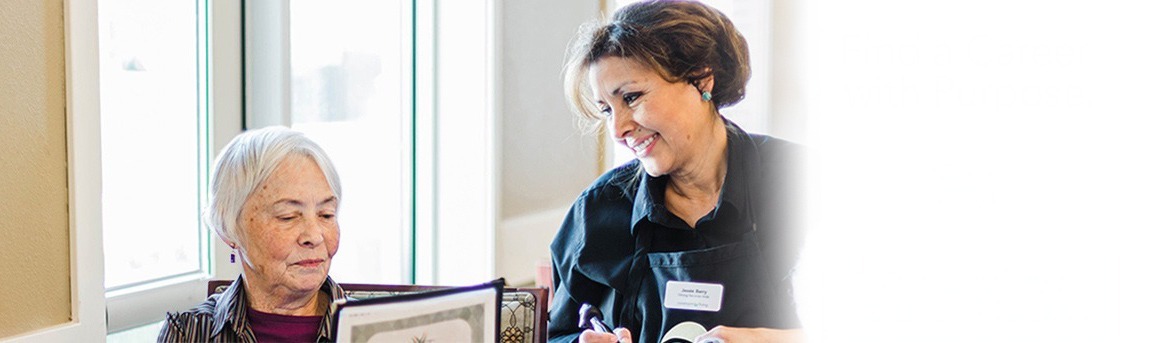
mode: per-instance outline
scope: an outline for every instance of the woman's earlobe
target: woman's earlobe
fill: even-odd
[[[710,68],[705,68],[703,72],[707,75],[699,79],[696,79],[693,83],[697,90],[700,94],[703,101],[711,101],[712,97],[712,93],[714,88],[714,76]]]
[[[232,250],[231,254],[230,252],[230,257],[229,262],[232,264],[236,263],[236,255],[237,245],[234,243],[228,243],[229,246]]]

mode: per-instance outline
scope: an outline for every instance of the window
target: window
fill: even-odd
[[[449,284],[467,284],[486,281],[492,276],[495,219],[496,112],[490,85],[495,81],[495,10],[488,1],[452,3],[428,1],[404,2],[333,1],[329,3],[244,1],[245,116],[248,129],[283,124],[302,131],[323,146],[335,164],[342,179],[343,203],[339,218],[342,232],[340,246],[330,273],[338,282]]]
[[[326,150],[341,176],[344,199],[338,221],[342,229],[340,248],[329,273],[336,279],[354,283],[407,283],[411,281],[410,211],[411,199],[411,150],[413,139],[411,128],[411,3],[357,1],[297,2],[283,3],[254,1],[246,4],[246,94],[248,128],[280,124],[304,132]],[[287,22],[279,14],[287,12]]]
[[[200,237],[199,198],[201,161],[200,116],[196,45],[196,20],[193,2],[126,1],[106,3],[101,10],[106,22],[101,46],[104,58],[101,62],[103,192],[106,263],[106,288],[113,290],[205,269]]]
[[[343,179],[345,201],[340,219],[344,229],[342,237],[343,250],[339,250],[330,274],[347,282],[378,283],[404,283],[410,281],[409,213],[410,189],[410,147],[413,140],[410,130],[410,38],[409,3],[354,1],[290,2],[291,124],[326,148]]]
[[[381,3],[362,1],[308,2],[244,1],[243,5],[201,0],[192,3],[158,4],[148,1],[102,2],[103,126],[106,203],[116,205],[106,208],[108,332],[114,332],[161,321],[165,312],[186,310],[203,301],[207,279],[230,279],[241,273],[239,264],[229,264],[226,246],[199,222],[209,165],[222,146],[242,130],[280,124],[301,130],[323,146],[341,173],[345,202],[341,213],[342,243],[330,274],[341,282],[372,283],[466,284],[488,280],[493,273],[495,117],[489,85],[494,81],[494,11],[488,2],[439,4],[434,2]]]
[[[161,312],[185,309],[194,304],[187,293],[211,271],[207,232],[201,224],[200,213],[208,163],[206,72],[206,59],[204,55],[206,4],[198,1],[164,2],[139,0],[103,2],[99,5],[99,61],[101,108],[102,211],[106,294],[109,308],[109,331],[115,331],[161,318]],[[144,309],[130,303],[154,304]]]

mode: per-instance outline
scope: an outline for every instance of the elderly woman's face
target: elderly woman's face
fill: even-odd
[[[590,66],[588,75],[597,105],[607,117],[607,127],[618,146],[631,149],[651,176],[670,174],[697,162],[692,159],[702,147],[696,140],[702,130],[710,130],[714,116],[710,114],[707,104],[702,101],[698,90],[691,84],[684,82],[668,82],[654,71],[631,59],[619,57],[605,57]]]
[[[274,292],[304,293],[317,290],[323,283],[329,270],[332,257],[338,249],[339,229],[336,217],[338,202],[320,168],[311,158],[293,153],[280,163],[276,169],[246,200],[241,217],[245,262],[246,275],[249,283]]]

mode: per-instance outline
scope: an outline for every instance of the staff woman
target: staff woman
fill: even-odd
[[[555,293],[549,339],[556,342],[657,342],[682,322],[694,322],[708,330],[698,341],[795,341],[802,335],[793,304],[791,277],[800,240],[788,199],[794,189],[789,179],[798,148],[793,144],[768,136],[748,134],[718,111],[741,100],[750,72],[746,42],[726,16],[707,5],[691,1],[647,1],[631,4],[617,11],[607,24],[583,27],[566,65],[565,93],[579,115],[604,123],[619,148],[631,149],[637,158],[602,175],[577,198],[551,246],[554,266]],[[585,303],[596,305],[615,333],[580,330],[578,309]]]
[[[240,256],[244,272],[223,293],[210,296],[205,302],[186,312],[169,314],[158,337],[158,342],[315,342],[332,341],[332,315],[329,304],[344,297],[343,291],[328,275],[333,256],[337,252],[339,237],[337,214],[341,199],[340,183],[336,170],[321,148],[302,134],[282,127],[271,127],[241,133],[225,147],[216,162],[212,173],[210,203],[204,215],[221,239]]]

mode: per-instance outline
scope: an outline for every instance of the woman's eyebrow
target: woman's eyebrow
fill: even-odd
[[[622,92],[623,88],[629,85],[637,83],[637,81],[633,80],[627,80],[617,85],[611,92],[611,96],[617,96]],[[607,104],[599,97],[596,102],[601,105]]]
[[[303,206],[304,204],[298,200],[293,199],[289,198],[282,198],[272,203],[273,206],[284,204],[286,204],[294,206]]]
[[[636,83],[636,81],[630,80],[624,82],[620,84],[612,90],[611,95],[615,95],[614,96],[618,95],[625,86]]]

